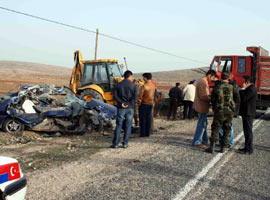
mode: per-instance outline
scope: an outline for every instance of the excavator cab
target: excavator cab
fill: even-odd
[[[74,54],[75,66],[74,66],[70,82],[70,87],[73,91],[75,93],[80,97],[85,99],[89,101],[93,98],[111,104],[115,104],[112,93],[113,88],[115,83],[121,81],[122,77],[122,67],[118,63],[117,59],[111,59],[89,60],[84,60],[83,62],[80,51],[76,51]]]

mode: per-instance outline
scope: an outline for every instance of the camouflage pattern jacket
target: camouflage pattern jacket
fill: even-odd
[[[225,81],[218,81],[215,86],[211,96],[211,100],[212,106],[214,113],[234,114],[238,110],[236,109],[240,101],[240,98],[239,93],[237,88]]]

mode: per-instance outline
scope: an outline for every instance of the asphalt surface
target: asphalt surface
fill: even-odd
[[[112,154],[122,155],[122,151],[128,151],[127,156],[112,157],[108,166],[98,173],[86,175],[88,180],[82,184],[76,193],[65,199],[246,199],[270,199],[270,172],[269,168],[270,160],[270,136],[269,129],[270,125],[268,117],[265,118],[254,132],[254,145],[255,149],[253,155],[246,155],[240,154],[237,150],[243,143],[243,136],[231,151],[227,152],[211,167],[205,171],[205,176],[198,178],[197,175],[207,166],[212,162],[214,157],[220,153],[211,154],[205,153],[203,149],[191,147],[191,143],[196,122],[179,122],[174,128],[170,128],[148,138],[139,138],[130,143],[130,147],[128,149],[115,149],[110,150]],[[242,133],[242,126],[241,119],[235,119],[235,137]],[[186,124],[193,126],[192,131],[187,132],[183,131]],[[181,197],[178,197],[179,193],[186,187],[188,188]],[[140,155],[135,158],[133,155],[138,153],[140,150]],[[194,184],[189,184],[191,180],[195,180]],[[143,145],[146,149],[138,149]]]

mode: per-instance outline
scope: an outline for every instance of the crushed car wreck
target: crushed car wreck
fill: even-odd
[[[10,94],[0,97],[0,127],[5,131],[11,133],[18,133],[25,129],[36,131],[49,132],[72,133],[77,133],[81,134],[92,131],[92,130],[99,131],[112,126],[112,121],[116,115],[116,108],[113,106],[93,99],[89,102],[78,98],[68,87],[60,87],[52,85],[39,85],[29,86],[23,85],[19,92]]]

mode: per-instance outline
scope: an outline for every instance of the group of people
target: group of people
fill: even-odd
[[[139,94],[137,88],[135,83],[134,85],[133,73],[127,69],[124,74],[124,80],[117,84],[114,90],[114,97],[117,103],[117,107],[116,126],[114,133],[114,137],[112,143],[111,148],[118,148],[120,140],[120,134],[122,129],[124,129],[124,136],[122,144],[122,148],[128,148],[128,142],[131,132],[135,105],[138,106],[139,114],[140,137],[149,137],[150,135],[152,116],[152,109],[154,104],[154,100],[156,91],[156,84],[152,80],[152,73],[145,73],[141,76],[143,76],[144,84],[140,87]]]
[[[250,76],[244,76],[242,88],[240,88],[233,82],[229,80],[230,76],[229,73],[223,72],[220,81],[214,70],[209,70],[204,77],[198,80],[195,87],[195,80],[189,82],[183,90],[180,89],[180,83],[176,83],[175,87],[169,91],[170,101],[170,107],[167,118],[170,119],[171,115],[176,119],[176,113],[179,103],[182,102],[184,106],[183,119],[192,119],[194,109],[198,114],[198,120],[193,140],[192,145],[202,148],[206,148],[205,151],[213,154],[216,143],[220,143],[220,152],[224,153],[226,149],[231,147],[233,143],[233,117],[239,114],[242,118],[245,141],[245,147],[238,150],[246,154],[253,154],[253,122],[256,112],[256,107],[257,91]],[[117,84],[114,91],[114,97],[117,102],[117,108],[116,127],[114,131],[114,137],[112,143],[111,148],[118,148],[121,130],[124,129],[124,135],[122,145],[123,148],[128,147],[128,141],[131,133],[135,105],[138,106],[139,114],[140,137],[149,137],[151,132],[152,114],[156,90],[156,85],[152,80],[152,73],[144,73],[142,76],[145,83],[138,89],[134,83],[133,75],[131,71],[127,70],[124,74],[124,80]],[[207,117],[209,111],[211,105],[214,113],[214,117],[211,128],[210,146],[207,131],[208,122]],[[214,86],[211,93],[210,85]]]
[[[245,147],[238,150],[248,155],[253,153],[253,122],[256,112],[256,107],[257,91],[250,76],[244,76],[242,88],[238,88],[237,85],[229,80],[230,76],[229,73],[224,72],[221,76],[221,81],[217,80],[217,73],[213,70],[209,70],[204,77],[197,81],[196,86],[195,100],[194,101],[193,107],[198,113],[198,120],[196,129],[192,144],[201,148],[205,148],[208,146],[209,140],[207,132],[207,126],[208,124],[207,117],[211,104],[214,114],[214,118],[211,127],[210,145],[205,151],[209,153],[213,153],[216,144],[219,140],[221,148],[219,152],[224,153],[226,148],[232,146],[233,134],[233,126],[232,122],[234,116],[239,114],[242,118],[245,141]],[[210,92],[209,83],[214,82],[214,87],[212,92]]]

